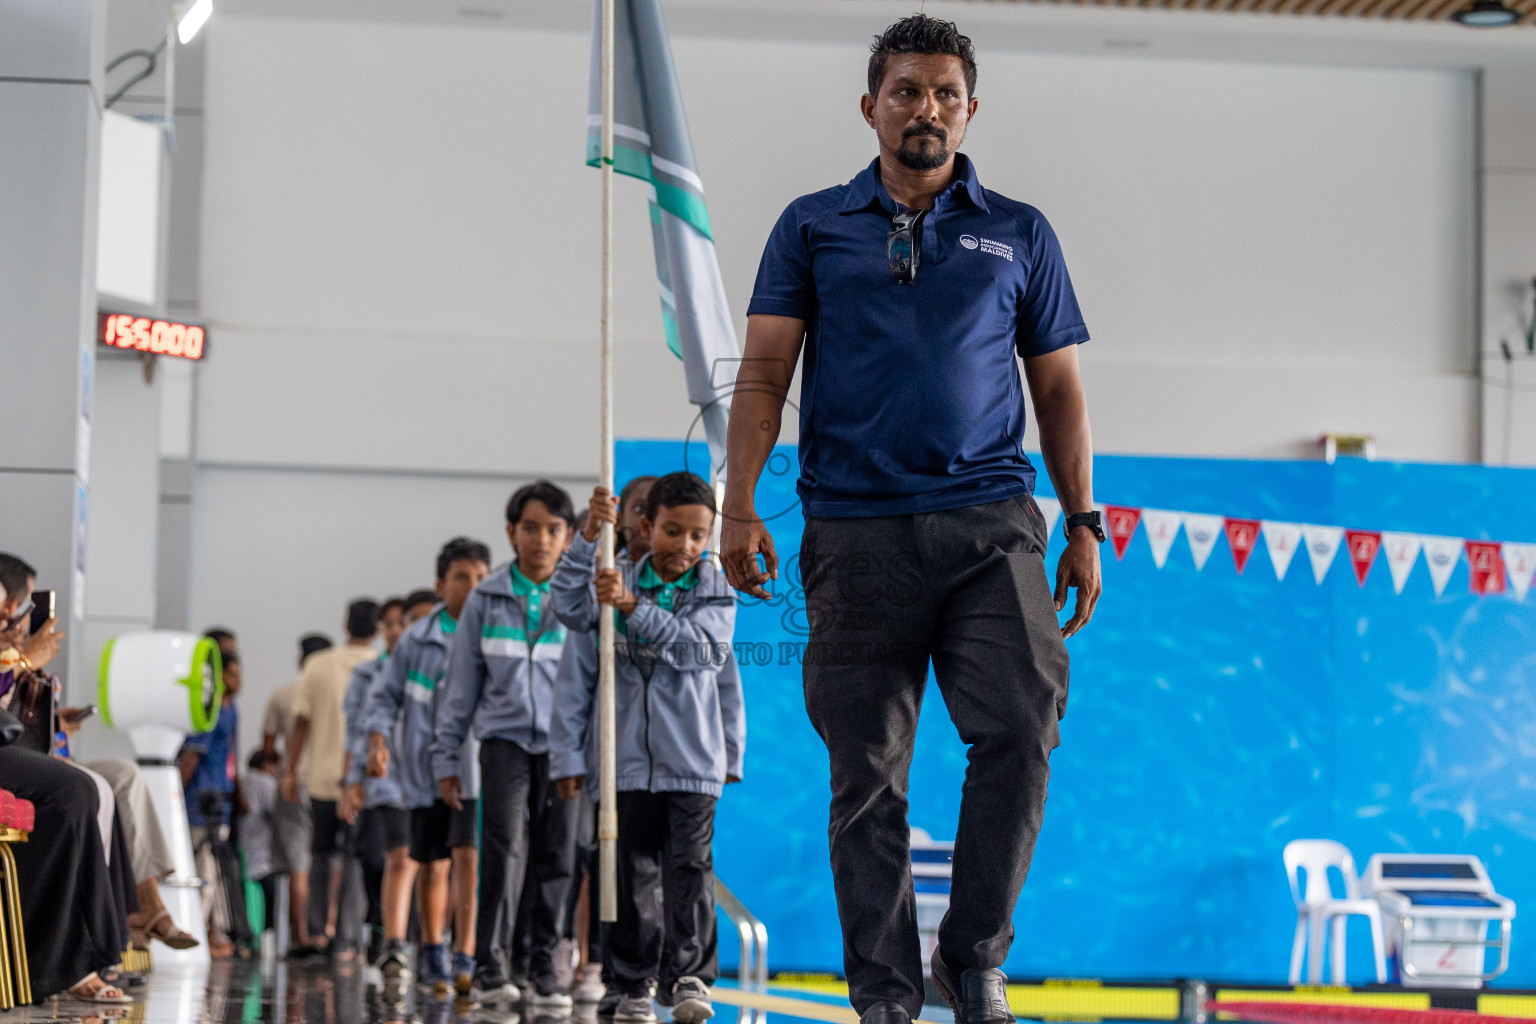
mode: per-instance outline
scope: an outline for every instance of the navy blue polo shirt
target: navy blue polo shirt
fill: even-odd
[[[1033,491],[1035,471],[1022,449],[1026,401],[1014,353],[1029,359],[1089,339],[1055,234],[1040,211],[981,187],[970,159],[957,153],[953,180],[922,219],[920,264],[913,284],[903,285],[889,270],[885,248],[895,214],[906,209],[892,199],[880,180],[878,159],[848,183],[798,198],[781,214],[764,251],[748,313],[796,317],[807,322],[800,406],[800,498],[809,517],[841,518],[917,514],[996,501]]]

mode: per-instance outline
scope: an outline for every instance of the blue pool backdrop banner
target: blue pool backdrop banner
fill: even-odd
[[[1525,917],[1536,913],[1536,596],[1471,595],[1465,557],[1438,598],[1422,556],[1398,596],[1382,556],[1361,588],[1342,549],[1320,586],[1302,552],[1279,582],[1262,541],[1239,576],[1224,538],[1197,572],[1182,531],[1161,570],[1139,530],[1121,562],[1104,546],[1104,594],[1090,627],[1069,642],[1073,676],[1042,834],[1015,920],[1016,936],[1006,968],[1013,977],[1177,978],[1284,982],[1295,918],[1281,860],[1282,847],[1293,838],[1331,837],[1348,845],[1361,869],[1374,851],[1475,853]],[[735,641],[753,646],[743,673],[749,728],[746,781],[728,788],[719,805],[715,850],[717,873],[768,926],[773,970],[841,971],[841,945],[827,855],[828,776],[824,749],[804,715],[799,665],[779,654],[805,638],[796,558],[803,521],[794,494],[796,451],[780,446],[757,492],[758,513],[769,521],[784,569],[771,602],[743,602]],[[1095,462],[1096,499],[1131,506],[1509,541],[1536,541],[1536,471],[1461,465],[1256,461],[1100,456]],[[929,688],[911,779],[910,822],[939,839],[953,839],[966,761],[935,686]],[[618,448],[619,478],[709,465],[702,446],[670,441],[624,441]],[[1536,926],[1516,919],[1511,970],[1500,984],[1536,988]],[[1362,920],[1349,932],[1350,981],[1369,980],[1370,942]],[[735,946],[722,934],[722,961],[734,965]],[[1064,542],[1058,533],[1046,560],[1050,572]]]

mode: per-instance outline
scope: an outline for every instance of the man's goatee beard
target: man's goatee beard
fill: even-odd
[[[896,155],[898,160],[903,166],[913,170],[922,171],[934,170],[943,166],[949,158],[943,139],[927,133],[908,135],[898,149]],[[932,151],[919,143],[911,147],[906,144],[910,141],[923,138],[933,138],[938,144]]]

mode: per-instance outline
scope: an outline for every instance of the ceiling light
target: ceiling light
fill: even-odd
[[[177,27],[178,38],[181,44],[188,44],[195,36],[212,14],[213,7],[212,0],[196,0],[185,11],[178,20]],[[1478,0],[1479,4],[1484,0]]]
[[[1481,28],[1502,27],[1512,25],[1520,20],[1521,15],[1508,7],[1500,0],[1475,0],[1471,5],[1455,13],[1452,18],[1463,26]]]

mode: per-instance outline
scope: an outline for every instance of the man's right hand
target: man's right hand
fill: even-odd
[[[765,524],[750,506],[741,512],[731,511],[728,502],[721,537],[721,558],[729,584],[737,590],[766,600],[771,597],[764,586],[769,580],[778,578],[778,561],[772,537]],[[760,554],[762,558],[761,567],[758,560]]]
[[[283,776],[280,793],[284,801],[291,803],[298,803],[300,798],[298,781],[295,773],[289,772]]]
[[[461,795],[461,780],[457,777],[448,777],[439,780],[440,793],[443,800],[449,807],[456,811],[463,810]]]
[[[584,781],[584,776],[573,776],[556,780],[556,787],[557,795],[563,800],[574,800],[580,795]]]
[[[387,778],[390,758],[389,750],[385,739],[381,734],[370,734],[368,758],[366,769],[368,775],[373,778]]]
[[[588,518],[582,529],[582,536],[589,542],[594,542],[599,538],[601,526],[605,523],[613,524],[617,528],[618,521],[617,506],[617,499],[607,488],[600,486],[595,488],[589,503],[589,511]]]

